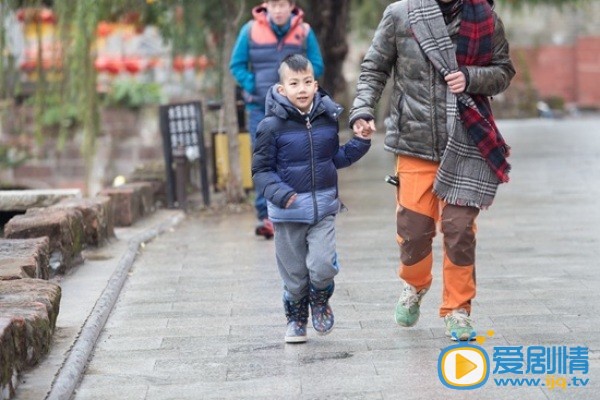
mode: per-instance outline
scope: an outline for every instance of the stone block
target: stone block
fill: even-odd
[[[0,304],[37,303],[43,304],[46,310],[52,330],[54,328],[59,311],[61,295],[61,287],[56,283],[38,279],[25,278],[23,279],[8,281],[0,281]]]
[[[106,196],[98,196],[91,198],[80,198],[64,199],[51,208],[74,208],[78,210],[82,213],[84,230],[84,242],[89,245],[95,246],[99,246],[103,244],[109,239],[115,237],[114,226],[114,216],[110,197]]]
[[[49,241],[48,237],[41,238],[23,239],[0,239],[0,280],[9,280],[25,278],[30,278],[49,279],[49,258],[50,254]]]
[[[114,225],[117,227],[123,227],[130,226],[142,217],[142,205],[141,192],[134,187],[128,186],[120,186],[118,187],[114,187],[102,189],[99,194],[101,196],[107,196],[111,198],[112,210],[114,217]]]
[[[57,203],[64,198],[83,197],[80,189],[42,189],[40,190],[12,190],[0,191],[0,211],[25,211],[28,209],[36,207],[46,207]]]
[[[155,211],[155,204],[154,195],[155,189],[153,184],[149,182],[133,182],[122,185],[124,187],[130,187],[140,194],[141,204],[141,215],[143,216],[151,213]]]
[[[52,339],[60,306],[61,290],[59,285],[39,279],[27,279],[8,281],[0,281],[0,349],[0,385],[2,398],[10,398],[14,393],[19,373],[34,366],[48,353]]]
[[[18,372],[17,368],[18,362],[14,340],[12,319],[0,317],[0,397],[1,399],[14,397],[16,387],[18,380]]]
[[[9,398],[13,395],[19,373],[34,366],[48,353],[55,327],[60,305],[61,289],[57,284],[38,279],[21,279],[10,281],[0,281],[0,360],[2,367],[0,371],[0,386],[3,391],[1,398]]]
[[[82,214],[79,210],[72,208],[59,209],[60,208],[31,208],[24,214],[15,216],[9,220],[4,229],[5,238],[17,238],[21,239],[45,237],[49,237],[51,275],[64,272],[83,261],[81,254],[84,242],[84,231]]]

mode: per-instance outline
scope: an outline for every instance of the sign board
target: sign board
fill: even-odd
[[[177,103],[160,106],[160,126],[163,143],[163,149],[166,169],[167,187],[167,201],[169,207],[174,207],[176,190],[175,186],[174,157],[186,157],[188,161],[198,163],[200,170],[200,186],[202,190],[204,204],[208,206],[210,202],[209,197],[209,189],[207,169],[207,161],[203,135],[204,130],[201,101]]]

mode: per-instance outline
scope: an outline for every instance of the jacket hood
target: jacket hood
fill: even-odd
[[[278,93],[277,84],[272,86],[267,94],[265,104],[266,116],[275,116],[282,119],[288,119],[295,116],[301,117],[300,111],[284,96]],[[323,113],[336,122],[343,111],[343,107],[332,100],[325,90],[319,88],[313,100],[313,106],[310,112],[311,119],[316,115]]]

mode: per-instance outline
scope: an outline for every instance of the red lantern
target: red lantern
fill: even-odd
[[[200,55],[197,59],[197,67],[201,70],[203,71],[204,70],[210,65],[210,61],[206,55]]]
[[[101,57],[97,57],[94,63],[94,65],[95,69],[99,72],[106,72],[107,70],[108,60],[106,57],[100,56]]]
[[[52,24],[56,23],[56,20],[55,15],[52,10],[45,8],[43,8],[39,13],[39,17],[42,22]]]
[[[147,67],[147,63],[143,62],[145,61],[139,57],[131,57],[133,58],[128,58],[124,59],[123,63],[125,70],[132,74],[135,74],[139,72]]]
[[[108,22],[102,21],[98,23],[98,24],[96,32],[99,37],[105,37],[109,35],[113,32],[114,28],[112,24]]]
[[[112,75],[116,75],[120,73],[122,69],[123,66],[122,59],[112,58],[107,60],[105,71]]]
[[[173,60],[173,69],[178,72],[181,73],[185,68],[184,58],[181,56],[176,56]]]
[[[37,60],[34,58],[26,58],[20,65],[20,69],[27,73],[31,73],[32,72],[36,69],[37,65]]]

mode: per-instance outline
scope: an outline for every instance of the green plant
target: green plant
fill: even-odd
[[[60,128],[69,129],[74,127],[81,122],[81,120],[78,115],[77,108],[74,104],[68,103],[64,103],[61,99],[60,94],[55,92],[51,92],[44,96],[43,97],[43,112],[41,116],[41,125],[45,128]],[[35,106],[35,98],[31,97],[24,101],[26,105]]]
[[[17,167],[22,164],[26,161],[31,158],[31,156],[28,149],[18,143],[17,144],[18,140],[13,140],[8,143],[0,143],[0,169],[11,168]]]
[[[122,80],[114,83],[105,99],[105,104],[108,106],[119,106],[131,108],[138,108],[145,105],[157,104],[161,103],[162,97],[160,84],[154,83],[142,83],[130,80]]]

